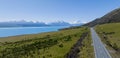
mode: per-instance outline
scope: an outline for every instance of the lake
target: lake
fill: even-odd
[[[69,26],[51,26],[53,27],[49,26],[50,27],[46,26],[48,27],[18,27],[4,28],[0,28],[0,37],[4,37],[13,36],[19,35],[30,34],[35,34],[45,32],[58,31],[58,29],[65,28]]]

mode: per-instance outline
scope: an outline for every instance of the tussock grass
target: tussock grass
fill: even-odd
[[[119,57],[120,53],[120,23],[112,23],[110,24],[105,24],[96,26],[96,28],[95,28],[98,33],[102,39],[102,41],[106,43],[110,49],[114,49],[109,51],[113,54],[113,58],[119,58],[120,56]],[[117,56],[116,57],[116,55],[117,55]]]
[[[15,36],[11,37],[3,38],[0,39],[1,43],[0,44],[0,58],[64,58],[65,55],[68,51],[69,53],[70,48],[75,44],[80,37],[82,33],[87,32],[88,29],[85,27],[81,28],[80,28],[65,30],[58,31],[56,32],[52,32],[37,34],[27,35]]]
[[[88,34],[84,40],[83,39],[82,46],[80,48],[79,58],[95,58],[93,45],[91,44],[93,43],[92,40],[91,35],[89,30]]]

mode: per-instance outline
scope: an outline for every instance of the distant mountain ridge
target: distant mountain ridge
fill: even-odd
[[[0,22],[0,27],[29,27],[33,26],[31,27],[44,26],[48,26],[44,23],[40,22],[35,22],[37,23],[32,22],[20,21],[14,21],[10,22]]]
[[[107,14],[100,18],[95,19],[95,20],[84,25],[82,26],[87,26],[92,27],[96,25],[104,24],[109,23],[113,23],[120,22],[120,8],[116,9]]]
[[[54,22],[47,25],[54,26],[79,26],[85,24],[83,23],[79,23],[71,24],[67,22],[61,21],[57,21],[59,22]]]
[[[47,24],[43,22],[34,22],[32,21],[28,22],[23,20],[21,21],[16,21],[4,22],[0,22],[0,27],[35,27],[48,26],[75,26],[82,25],[82,23],[78,24],[71,24],[67,22],[61,21],[56,22],[52,22],[48,24]]]

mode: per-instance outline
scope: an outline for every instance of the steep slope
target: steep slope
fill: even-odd
[[[116,9],[107,14],[100,18],[95,19],[95,20],[84,25],[85,26],[89,26],[90,27],[101,24],[110,23],[120,22],[120,8]]]

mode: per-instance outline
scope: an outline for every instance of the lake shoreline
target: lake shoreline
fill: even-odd
[[[17,36],[27,35],[32,34],[36,34],[50,32],[59,31],[59,29],[61,29],[69,27],[70,26],[56,26],[48,27],[44,26],[46,27],[18,27],[4,28],[0,28],[0,33],[1,31],[0,38],[10,37]]]

